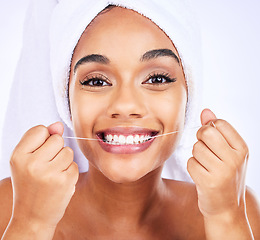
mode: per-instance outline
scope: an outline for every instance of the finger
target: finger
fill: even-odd
[[[222,165],[222,162],[202,141],[199,141],[194,144],[192,152],[193,156],[207,171],[211,172],[218,168],[221,163]]]
[[[218,119],[214,121],[216,128],[222,135],[225,139],[229,146],[236,150],[243,150],[248,151],[247,145],[243,139],[235,129],[234,127],[224,120],[220,119]]]
[[[28,130],[23,136],[20,141],[17,145],[15,149],[15,151],[16,151],[23,154],[30,153],[34,152],[36,150],[42,146],[46,140],[50,135],[48,130],[45,126],[41,125],[37,126],[36,126]]]
[[[197,139],[205,144],[220,160],[224,161],[225,159],[229,159],[232,155],[233,154],[232,150],[226,140],[223,136],[216,128],[209,125],[204,125],[198,130],[197,135]]]
[[[209,109],[208,110],[207,108],[203,110],[201,114],[201,124],[204,125],[205,125],[211,121],[215,120],[216,119],[216,115]]]
[[[203,178],[202,176],[208,176],[209,174],[209,172],[193,157],[192,157],[188,160],[187,165],[187,170],[189,173],[195,184],[200,184]]]
[[[49,161],[53,159],[62,149],[64,145],[64,141],[62,137],[60,135],[56,134],[52,135],[46,140],[44,144],[33,153],[36,157],[36,158],[40,160]]]
[[[62,172],[68,169],[71,164],[72,164],[74,156],[73,150],[72,149],[68,147],[64,147],[56,156],[50,163],[51,166],[55,171]]]
[[[72,162],[69,167],[65,170],[64,169],[63,173],[68,175],[70,179],[71,182],[75,184],[77,183],[79,177],[79,173],[78,166],[75,162]]]
[[[62,136],[64,131],[64,127],[62,123],[61,122],[58,122],[54,123],[47,127],[50,134],[50,135],[57,134],[61,136]]]

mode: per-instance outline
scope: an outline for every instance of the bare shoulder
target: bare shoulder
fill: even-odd
[[[246,193],[246,207],[248,219],[252,230],[254,235],[255,239],[260,239],[260,227],[259,229],[260,223],[260,205],[259,200],[253,190],[248,187],[247,186]]]
[[[172,199],[173,200],[177,202],[179,206],[179,208],[189,209],[190,210],[192,209],[196,211],[199,210],[197,206],[197,202],[198,200],[196,188],[194,183],[181,181],[172,180],[164,179],[164,181]]]
[[[0,218],[0,237],[2,236],[9,222],[12,212],[12,198],[13,198],[11,178],[7,178],[0,181],[0,213],[1,211]]]
[[[194,183],[180,181],[170,180],[164,180],[164,181],[169,192],[168,204],[171,205],[169,212],[171,213],[172,219],[170,219],[176,223],[175,229],[179,229],[180,233],[179,238],[182,239],[191,239],[195,240],[198,239],[202,240],[205,239],[204,226],[204,222],[203,217],[198,207],[198,198],[196,188]]]
[[[183,197],[183,195],[188,194],[197,195],[196,192],[196,188],[194,183],[182,181],[173,180],[167,179],[163,179],[163,180],[167,187],[171,192],[172,190],[174,194],[180,194],[181,197]],[[178,192],[175,191],[179,190],[178,191]]]

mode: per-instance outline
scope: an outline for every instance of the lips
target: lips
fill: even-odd
[[[98,138],[100,146],[106,151],[109,152],[119,154],[130,154],[137,153],[143,151],[149,147],[155,139],[154,137],[160,132],[155,130],[140,128],[125,128],[119,127],[121,128],[115,128],[107,129],[102,131],[98,131],[96,134]]]

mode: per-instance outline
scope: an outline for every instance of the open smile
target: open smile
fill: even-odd
[[[99,142],[101,146],[105,151],[113,153],[122,154],[126,154],[135,153],[143,151],[149,147],[154,140],[156,138],[154,138],[159,132],[159,131],[140,128],[123,128],[119,127],[121,128],[113,128],[97,132],[96,134],[99,140]]]

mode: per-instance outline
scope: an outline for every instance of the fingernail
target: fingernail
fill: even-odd
[[[216,126],[212,120],[210,124],[210,125],[215,128],[216,128]]]

